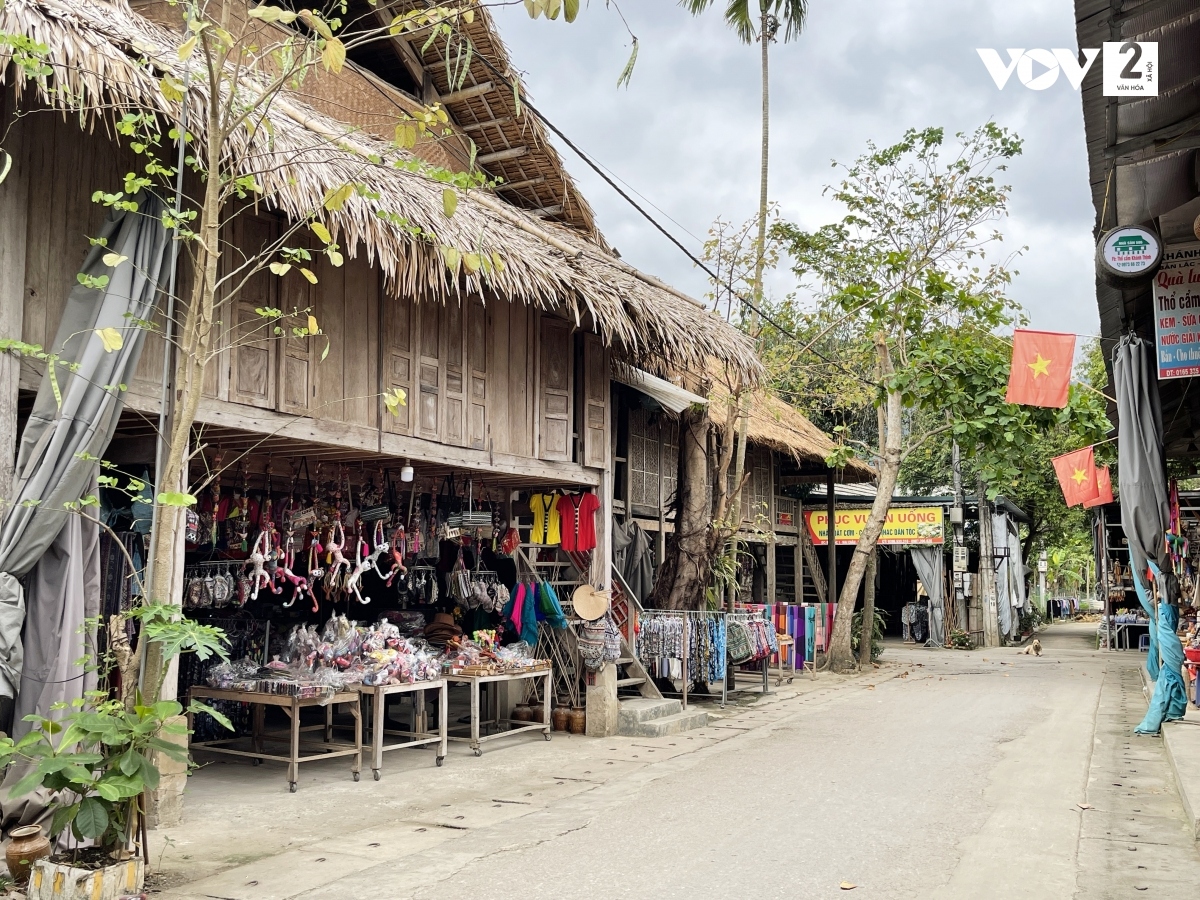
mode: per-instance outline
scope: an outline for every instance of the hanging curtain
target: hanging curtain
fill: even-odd
[[[999,622],[999,629],[1001,636],[1011,637],[1017,628],[1012,607],[1011,581],[1009,575],[1010,559],[996,555],[993,559],[981,558],[981,564],[993,565],[996,572],[995,580],[997,597],[997,607]],[[993,514],[992,539],[995,554],[1008,549],[1008,520],[1006,514]]]
[[[96,463],[80,459],[80,455],[103,456],[124,406],[120,392],[112,386],[129,382],[136,368],[146,332],[130,325],[130,317],[149,321],[167,260],[168,234],[161,224],[162,204],[155,198],[142,198],[139,213],[111,212],[99,235],[107,245],[93,244],[80,271],[92,276],[107,275],[110,280],[102,290],[77,284],[69,294],[54,343],[48,349],[76,367],[57,366],[61,405],[56,399],[48,374],[44,375],[18,451],[14,502],[0,523],[0,696],[15,697],[21,682],[23,655],[21,636],[27,602],[18,579],[27,576],[59,536],[70,516],[63,512],[63,504],[86,495],[95,485]],[[79,602],[83,597],[73,591],[54,599],[39,592],[37,609],[30,605],[29,615],[43,617],[49,625],[64,618],[62,604]],[[96,331],[113,327],[123,336],[123,346],[110,352]],[[114,268],[105,265],[101,258],[112,251],[128,259]],[[46,585],[67,583],[44,572],[37,579]],[[80,537],[84,546],[96,547],[96,539]]]
[[[941,545],[925,547],[912,547],[909,551],[916,572],[929,597],[929,639],[940,646],[945,643],[944,607],[945,595],[944,558]]]
[[[1178,586],[1166,557],[1164,536],[1170,521],[1169,495],[1163,461],[1162,417],[1156,377],[1154,347],[1136,335],[1126,335],[1119,341],[1112,358],[1118,413],[1119,488],[1122,526],[1128,541],[1134,585],[1139,601],[1150,618],[1150,643],[1146,666],[1155,688],[1147,713],[1135,732],[1147,734],[1159,734],[1162,722],[1184,717],[1187,701],[1181,670],[1183,651],[1175,631],[1178,612],[1171,604],[1178,599]],[[1157,623],[1146,570],[1151,570],[1159,587],[1160,603]]]

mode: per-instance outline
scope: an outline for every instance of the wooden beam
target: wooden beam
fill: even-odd
[[[1161,144],[1169,139],[1183,135],[1200,126],[1200,113],[1188,117],[1178,122],[1137,137],[1116,144],[1107,148],[1104,155],[1106,159],[1112,159],[1130,154],[1138,150]]]
[[[447,94],[442,97],[442,103],[446,105],[479,96],[491,92],[494,88],[493,83],[489,81],[484,83],[469,86]]]
[[[501,162],[518,158],[525,156],[529,150],[526,146],[520,146],[507,149],[479,155],[476,159],[476,163],[481,166],[486,166],[494,163]]]
[[[494,126],[498,127],[502,125],[508,124],[514,121],[513,117],[501,117],[499,118],[467,124],[462,126],[462,130],[466,132],[472,132],[481,130],[485,128]]]
[[[515,191],[545,183],[545,176],[539,176],[537,177],[516,182],[499,184],[496,188],[497,191]]]

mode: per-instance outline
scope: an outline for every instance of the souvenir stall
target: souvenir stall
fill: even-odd
[[[190,616],[223,627],[234,642],[236,671],[191,663],[180,674],[179,695],[206,693],[236,725],[233,738],[204,715],[197,718],[198,750],[213,752],[251,742],[252,759],[267,759],[260,745],[285,732],[290,743],[289,783],[300,763],[347,748],[317,747],[314,756],[304,758],[297,749],[305,730],[324,729],[327,744],[335,731],[368,723],[371,766],[378,780],[385,750],[438,744],[440,766],[447,741],[466,740],[477,756],[488,739],[536,730],[550,736],[553,705],[576,713],[583,731],[580,674],[569,596],[583,581],[595,546],[598,499],[594,493],[499,489],[454,474],[421,479],[406,465],[395,479],[389,467],[312,464],[301,458],[281,480],[270,461],[256,473],[244,459],[228,477],[206,483],[190,530],[182,601]],[[291,720],[284,732],[263,731],[266,706],[282,706]],[[457,685],[464,685],[467,717],[462,726],[446,726]],[[357,706],[313,687],[327,683],[329,688],[354,690],[360,696]],[[222,472],[221,452],[204,463],[205,471]],[[297,704],[261,700],[260,694],[298,698]],[[307,708],[325,705],[324,723]]]

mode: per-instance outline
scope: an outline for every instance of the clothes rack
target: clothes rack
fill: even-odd
[[[682,684],[682,706],[686,710],[688,686],[694,681],[709,683],[720,681],[724,685],[726,677],[726,636],[725,613],[717,611],[651,610],[640,612],[635,652],[649,672],[673,679],[676,673],[670,663],[679,661],[678,677]],[[722,706],[726,700],[723,691]]]

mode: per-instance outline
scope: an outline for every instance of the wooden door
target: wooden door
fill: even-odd
[[[464,366],[464,317],[462,304],[451,301],[443,310],[445,361],[444,443],[461,446],[465,444],[466,396],[466,374]]]
[[[383,387],[386,392],[399,388],[404,390],[408,399],[406,404],[397,408],[396,415],[384,413],[384,429],[392,433],[412,434],[416,409],[419,405],[419,398],[413,395],[413,322],[415,309],[413,303],[407,298],[385,297],[385,337]]]
[[[571,459],[572,360],[571,345],[572,327],[569,322],[550,315],[541,315],[539,326],[539,388],[540,392],[539,457],[545,460],[567,460]]]
[[[274,333],[275,322],[260,315],[256,309],[277,307],[276,276],[265,269],[252,274],[232,300],[232,317],[230,333],[230,399],[235,402],[265,408],[273,408],[275,403],[274,376],[278,341]],[[257,253],[274,238],[274,223],[263,218],[244,216],[238,220],[234,230],[240,236],[238,245],[248,254]]]
[[[609,405],[609,392],[608,363],[606,349],[598,335],[586,334],[584,338],[582,409],[583,452],[582,465],[595,468],[605,468],[607,464]]]
[[[419,330],[417,421],[417,432],[420,437],[436,440],[440,438],[441,364],[442,355],[441,342],[441,321],[444,310],[439,303],[425,303],[418,306]]]
[[[488,449],[489,421],[487,412],[488,394],[488,376],[490,369],[489,352],[491,345],[487,337],[491,332],[491,310],[478,298],[472,298],[468,301],[467,318],[467,353],[470,376],[468,407],[468,442],[470,447],[477,449]]]
[[[315,406],[316,386],[315,367],[328,337],[298,337],[292,334],[290,325],[284,327],[284,335],[281,340],[279,375],[279,411],[299,415],[311,414]],[[278,281],[281,308],[286,316],[295,311],[300,315],[294,321],[297,326],[305,324],[305,310],[311,309],[313,302],[312,286],[298,271],[292,270]]]

